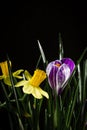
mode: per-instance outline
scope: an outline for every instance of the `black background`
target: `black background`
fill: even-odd
[[[37,40],[39,40],[42,46],[45,53],[47,59],[50,61],[54,60],[58,58],[58,46],[59,46],[58,42],[58,38],[59,32],[61,33],[63,42],[64,49],[64,53],[65,57],[69,57],[73,59],[76,62],[84,50],[87,45],[87,8],[85,3],[80,3],[82,2],[76,3],[73,2],[69,3],[61,3],[63,2],[48,4],[44,3],[40,4],[34,3],[24,3],[12,2],[6,1],[8,2],[2,2],[0,5],[0,22],[1,20],[0,29],[1,33],[0,38],[0,62],[6,60],[7,53],[12,62],[14,70],[23,68],[29,70],[32,74],[33,72],[40,54],[37,42]],[[2,123],[5,119],[3,118]],[[2,119],[3,115],[3,113],[1,117]]]
[[[77,61],[83,51],[87,45],[87,11],[86,4],[84,3],[77,3],[77,4],[72,2],[70,3],[61,3],[63,2],[48,4],[44,3],[40,4],[33,3],[26,3],[8,2],[4,3],[4,1],[1,5],[1,22],[0,26],[1,26],[0,51],[0,61],[4,60],[6,58],[6,54],[8,54],[13,63],[14,66],[18,68],[32,69],[33,70],[34,69],[40,54],[37,42],[37,40],[39,40],[44,50],[46,57],[49,61],[54,60],[58,58],[58,38],[59,32],[61,33],[63,42],[64,49],[64,53],[65,57],[70,57],[74,60]]]

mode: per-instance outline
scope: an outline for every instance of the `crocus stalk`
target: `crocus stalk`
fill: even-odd
[[[6,85],[11,86],[11,84],[9,72],[8,65],[7,61],[3,61],[5,62],[0,62],[0,66],[2,74],[1,76],[0,74],[0,80],[3,80]],[[25,70],[21,69],[19,70],[18,70],[12,73],[12,76],[16,78],[21,79],[24,77],[20,76],[20,73],[24,71]],[[10,67],[13,67],[10,65],[12,65],[11,61],[9,61]]]
[[[20,81],[14,86],[17,87],[23,86],[23,92],[27,94],[32,94],[35,98],[40,99],[44,96],[48,99],[49,97],[48,93],[41,89],[40,85],[46,78],[47,77],[45,72],[43,70],[37,69],[34,71],[34,73],[32,77],[28,71],[26,69],[24,73],[25,77],[25,80]]]
[[[60,60],[56,60],[49,63],[48,64],[46,68],[46,72],[48,77],[48,81],[51,88],[55,90],[58,95],[60,95],[63,90],[67,84],[67,82],[71,75],[75,67],[75,64],[73,60],[69,58],[64,58]]]

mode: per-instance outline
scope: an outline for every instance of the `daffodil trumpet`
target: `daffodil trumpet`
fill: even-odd
[[[0,62],[0,66],[1,70],[0,80],[3,80],[6,85],[11,86],[10,76],[8,66],[8,64],[7,59],[6,61]],[[12,76],[16,78],[21,79],[24,77],[19,74],[25,70],[21,69],[19,70],[18,70],[14,72],[12,72]],[[12,64],[10,60],[9,63],[10,67],[12,67]]]

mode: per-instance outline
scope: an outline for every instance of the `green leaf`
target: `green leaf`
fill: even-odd
[[[61,33],[59,33],[59,60],[61,60],[62,59],[64,55],[63,42],[61,37]]]

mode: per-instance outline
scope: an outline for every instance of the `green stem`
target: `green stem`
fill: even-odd
[[[9,61],[10,61],[8,57],[7,58],[8,67],[10,78],[10,79],[12,86],[14,94],[17,107],[19,115],[20,115],[20,110],[18,101],[16,92],[15,87],[13,80],[13,78],[10,66]]]

